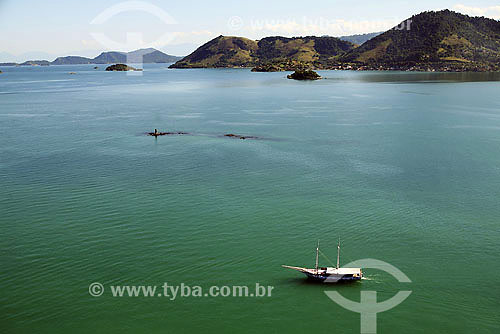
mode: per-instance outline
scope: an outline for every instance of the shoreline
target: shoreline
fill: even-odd
[[[406,66],[375,66],[365,65],[345,64],[343,65],[321,66],[312,66],[306,68],[316,71],[344,71],[367,72],[409,72],[432,73],[500,73],[500,67],[495,69],[481,67],[477,68],[457,68],[451,65],[433,66],[420,65]],[[256,73],[290,72],[294,72],[298,68],[293,68],[285,67],[278,70],[256,70],[257,66],[231,66],[201,67],[194,66],[186,67],[175,67],[169,66],[168,70],[179,70],[202,69],[218,70],[233,69],[249,70]],[[27,68],[34,67],[50,67],[54,66],[67,67],[87,65],[111,65],[109,64],[65,64],[43,65],[10,65],[0,64],[0,68],[12,68],[23,67]],[[157,65],[175,64],[173,63],[144,63],[144,65],[159,64]]]

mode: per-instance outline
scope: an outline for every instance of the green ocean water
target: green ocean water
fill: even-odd
[[[297,82],[285,79],[285,73],[252,73],[248,70],[167,70],[165,65],[149,65],[141,76],[95,70],[90,66],[4,67],[0,76],[0,332],[5,333],[292,333],[315,332],[360,333],[360,316],[333,303],[323,291],[334,290],[357,302],[363,290],[377,291],[380,302],[403,290],[413,291],[409,298],[396,307],[377,316],[378,333],[500,333],[500,227],[500,74],[349,72],[320,72],[326,79],[314,82]],[[383,271],[365,269],[366,280],[354,284],[326,285],[308,283],[300,273],[284,269],[280,265],[314,266],[316,240],[321,239],[322,251],[335,261],[337,238],[342,237],[341,264],[364,258],[378,259],[396,266],[413,281],[403,284]],[[170,299],[163,297],[112,297],[110,285],[162,285],[165,281],[170,285],[211,286],[262,285],[275,287],[270,297],[195,297]],[[191,135],[153,138],[143,134],[154,129],[187,132]],[[106,289],[101,297],[92,297],[87,289],[92,282],[101,282]],[[257,140],[241,140],[222,137],[227,133],[256,136]]]

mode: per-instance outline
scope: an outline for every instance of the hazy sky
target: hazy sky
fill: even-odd
[[[152,46],[171,54],[184,55],[190,52],[197,46],[219,35],[243,36],[255,39],[273,35],[292,36],[317,35],[327,35],[338,36],[387,30],[414,14],[427,10],[450,9],[464,13],[500,19],[500,2],[496,1],[481,0],[435,1],[428,0],[410,1],[374,1],[318,0],[314,1],[294,0],[264,0],[242,1],[217,0],[203,1],[143,1],[91,0],[78,1],[66,0],[0,0],[0,61],[5,61],[7,57],[22,58],[28,56],[73,55],[95,56],[102,50],[128,50]]]

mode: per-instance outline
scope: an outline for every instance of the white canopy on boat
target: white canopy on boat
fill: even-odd
[[[321,268],[318,269],[318,273],[334,274],[345,275],[350,275],[361,274],[361,268],[342,268],[328,267],[327,266],[326,271]],[[316,269],[310,269],[306,268],[289,266],[283,265],[282,267],[299,271],[304,273],[317,274]]]

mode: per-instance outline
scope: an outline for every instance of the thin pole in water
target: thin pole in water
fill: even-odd
[[[319,250],[320,240],[318,240],[318,242],[316,252],[316,259],[315,263],[316,275],[318,272],[318,268],[319,254]]]
[[[339,269],[340,255],[340,236],[339,238],[338,244],[338,248],[337,263],[337,269]]]

